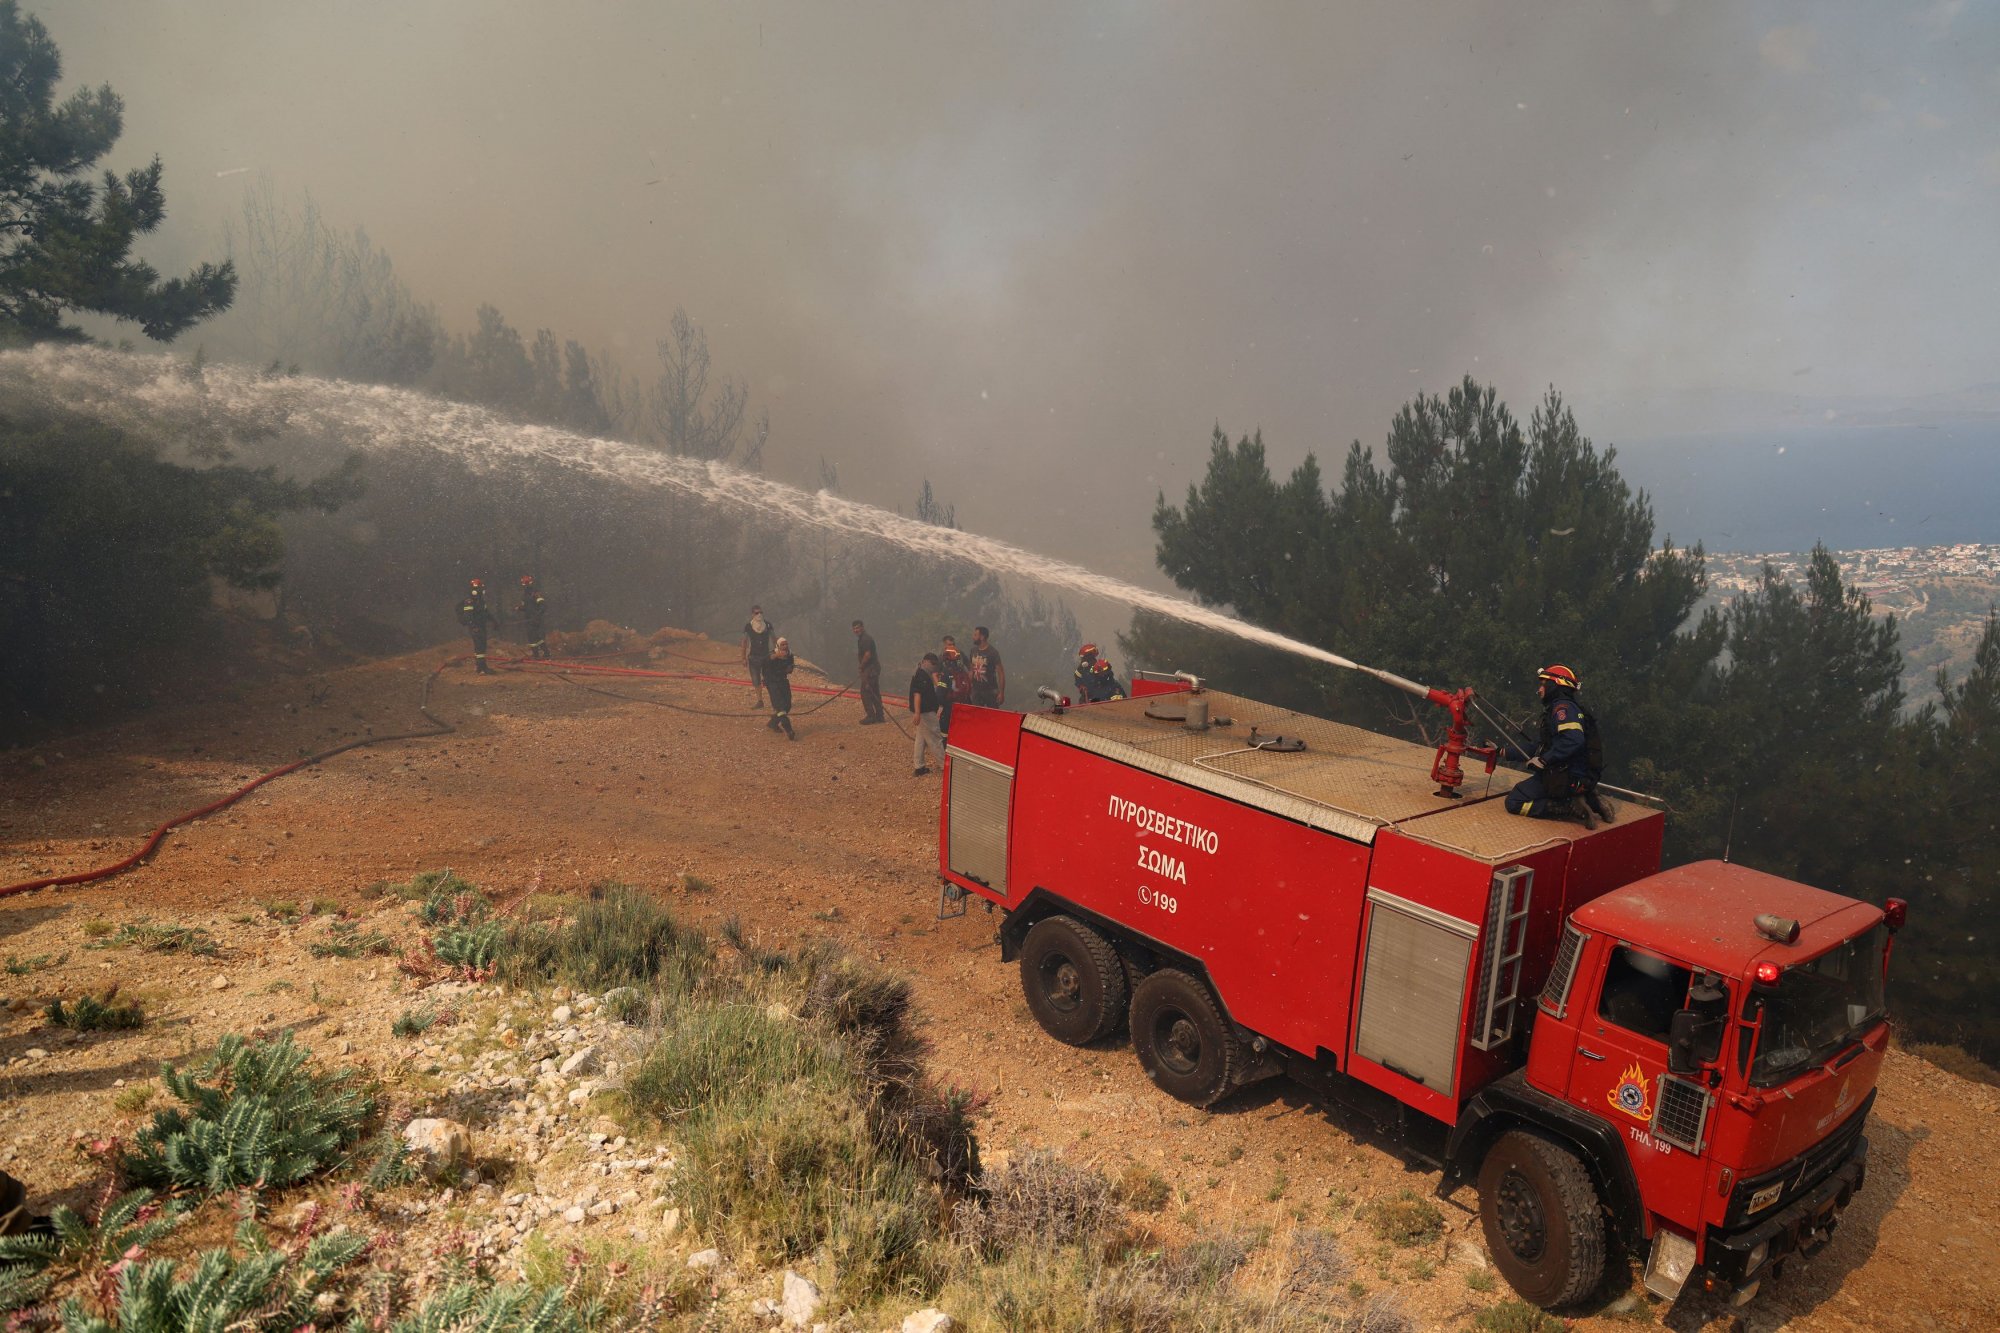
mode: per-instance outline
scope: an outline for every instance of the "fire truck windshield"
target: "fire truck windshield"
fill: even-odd
[[[1762,1023],[1755,1035],[1755,1056],[1747,1071],[1753,1086],[1771,1087],[1829,1058],[1885,1015],[1883,952],[1887,937],[1886,926],[1879,926],[1806,963],[1787,967],[1774,987],[1750,988],[1744,1008],[1745,1023]],[[1752,1034],[1746,1030],[1739,1045],[1739,1059],[1749,1059]]]

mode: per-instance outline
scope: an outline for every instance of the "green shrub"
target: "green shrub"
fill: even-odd
[[[421,1164],[402,1137],[392,1129],[384,1128],[370,1141],[366,1151],[372,1163],[365,1179],[369,1188],[380,1191],[414,1183],[422,1176]]]
[[[155,1091],[155,1085],[149,1082],[142,1082],[127,1086],[119,1091],[113,1099],[113,1107],[122,1113],[133,1114],[143,1109],[151,1100]]]
[[[713,954],[703,933],[676,921],[657,901],[631,886],[607,882],[593,887],[568,920],[557,924],[528,922],[509,932],[498,971],[503,980],[519,985],[554,979],[588,991],[601,992],[624,986],[651,986],[670,1004],[693,992],[709,970]]]
[[[320,897],[310,900],[309,913],[314,916],[338,914],[341,910],[338,901],[329,898]]]
[[[401,898],[420,901],[419,918],[429,925],[462,924],[486,918],[489,908],[486,897],[476,886],[448,870],[423,872],[396,889]]]
[[[113,986],[100,997],[83,995],[67,1006],[61,999],[52,1000],[44,1012],[49,1024],[77,1031],[110,1030],[127,1030],[139,1028],[144,1022],[144,1011],[136,1001],[116,998],[117,987]]]
[[[1480,1312],[1474,1317],[1472,1327],[1482,1333],[1562,1333],[1568,1326],[1563,1320],[1542,1310],[1518,1300],[1511,1299]]]
[[[508,931],[506,924],[499,921],[486,921],[475,924],[455,924],[442,927],[431,937],[431,945],[438,962],[463,972],[476,980],[491,975],[499,959]]]
[[[86,932],[98,935],[87,947],[95,949],[138,947],[156,952],[185,954],[195,956],[217,956],[220,951],[219,945],[206,930],[196,927],[158,925],[146,920],[121,924],[114,932],[93,932],[92,927],[103,923],[86,923]]]
[[[1137,1163],[1127,1165],[1118,1182],[1118,1194],[1127,1206],[1137,1212],[1151,1213],[1161,1211],[1172,1198],[1172,1190],[1167,1180],[1156,1171]]]
[[[475,1281],[454,1284],[431,1296],[418,1310],[388,1325],[389,1333],[581,1333],[584,1325],[570,1305],[561,1286],[538,1290],[525,1286],[494,1286]]]
[[[301,915],[299,905],[293,901],[259,900],[258,905],[268,917],[287,923],[295,922]]]
[[[60,1276],[86,1274],[116,1261],[135,1248],[143,1249],[173,1229],[181,1218],[177,1204],[156,1202],[152,1191],[137,1188],[104,1203],[95,1219],[89,1219],[65,1205],[58,1205],[50,1213],[50,1234],[19,1234],[0,1237],[0,1309],[16,1309],[39,1300]]]
[[[22,959],[10,954],[5,960],[5,970],[10,976],[27,976],[39,971],[61,966],[67,959],[67,955],[55,955],[41,954]]]
[[[163,1063],[161,1084],[185,1106],[160,1111],[135,1137],[121,1164],[134,1183],[216,1192],[244,1186],[275,1187],[290,1185],[336,1165],[375,1110],[373,1098],[358,1086],[357,1071],[345,1069],[316,1075],[305,1068],[309,1053],[286,1034],[276,1040],[250,1045],[234,1033],[221,1039],[214,1055],[185,1071]]]
[[[1372,1229],[1378,1238],[1401,1248],[1409,1248],[1438,1240],[1443,1235],[1444,1221],[1442,1213],[1430,1203],[1405,1190],[1394,1199],[1378,1201],[1368,1206],[1364,1213]]]
[[[396,952],[395,942],[387,935],[375,930],[363,932],[356,923],[336,920],[329,924],[326,938],[309,944],[309,952],[316,957],[333,957],[353,959],[371,955],[387,955]]]
[[[426,1004],[405,1009],[392,1025],[392,1035],[401,1038],[411,1038],[421,1035],[435,1025],[443,1024],[449,1026],[457,1021],[457,1013],[448,1007]]]
[[[64,1333],[187,1333],[190,1329],[235,1333],[287,1333],[312,1325],[319,1313],[314,1301],[339,1270],[359,1259],[367,1245],[366,1238],[354,1233],[313,1238],[297,1258],[268,1244],[254,1221],[245,1221],[236,1232],[240,1256],[224,1246],[199,1252],[185,1277],[179,1276],[173,1260],[153,1260],[127,1267],[118,1276],[117,1294],[104,1315],[95,1314],[82,1300],[65,1301],[60,1311]]]

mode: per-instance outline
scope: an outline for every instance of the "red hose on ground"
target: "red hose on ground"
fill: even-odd
[[[85,883],[107,878],[131,869],[152,854],[170,830],[227,807],[265,783],[351,750],[392,741],[438,736],[454,732],[456,728],[430,712],[428,705],[431,687],[444,668],[463,658],[454,658],[439,664],[425,680],[418,711],[433,724],[433,729],[359,738],[268,771],[223,797],[202,807],[176,815],[155,827],[139,850],[120,861],[96,869],[0,886],[0,897],[54,887]]]
[[[376,744],[450,734],[457,729],[429,711],[428,703],[433,684],[446,667],[465,660],[462,656],[439,663],[425,680],[418,710],[433,725],[432,729],[359,738],[268,771],[212,803],[174,816],[155,827],[138,850],[122,860],[95,869],[0,886],[0,897],[105,879],[135,867],[151,855],[171,830],[230,806],[255,789],[275,779],[346,752]],[[594,659],[518,659],[502,662],[504,666],[526,671],[692,680],[734,685],[747,684],[744,678],[597,665]],[[838,689],[795,684],[794,691],[838,697],[849,692],[848,686]],[[644,649],[596,655],[600,658],[627,656]]]

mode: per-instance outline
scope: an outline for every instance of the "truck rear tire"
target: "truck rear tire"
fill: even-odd
[[[1524,1300],[1548,1310],[1572,1305],[1594,1291],[1604,1275],[1605,1227],[1599,1196],[1586,1166],[1569,1148],[1539,1133],[1510,1129],[1493,1144],[1482,1164],[1478,1181],[1482,1225],[1486,1243],[1501,1274]]]
[[[1211,991],[1200,979],[1178,969],[1162,969],[1147,976],[1134,991],[1131,1012],[1132,1040],[1141,1065],[1155,1084],[1175,1098],[1199,1107],[1210,1106],[1238,1084],[1248,1058]]]
[[[1026,1002],[1040,1025],[1053,1037],[1073,1046],[1084,1046],[1115,1031],[1124,1018],[1128,993],[1125,967],[1110,943],[1095,930],[1068,915],[1054,915],[1037,922],[1027,933],[1020,952],[1021,979]]]

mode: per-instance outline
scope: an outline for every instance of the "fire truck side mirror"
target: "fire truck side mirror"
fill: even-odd
[[[1668,1039],[1668,1067],[1671,1074],[1692,1074],[1719,1058],[1721,1043],[1726,1027],[1728,992],[1719,982],[1704,973],[1690,988],[1687,1007],[1675,1013],[1670,1020]]]

